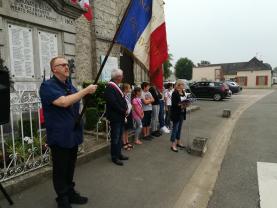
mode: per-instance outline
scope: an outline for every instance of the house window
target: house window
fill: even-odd
[[[267,85],[268,83],[268,76],[256,76],[256,85]]]
[[[219,81],[220,77],[220,69],[215,69],[215,81]]]
[[[240,85],[244,85],[244,77],[238,77],[237,83]]]
[[[260,76],[259,79],[259,85],[265,85],[265,76]]]

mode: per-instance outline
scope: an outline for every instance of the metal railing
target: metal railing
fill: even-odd
[[[10,106],[10,123],[4,126],[6,127],[10,125],[10,129],[4,133],[3,125],[1,125],[1,135],[0,158],[0,182],[5,181],[12,178],[44,166],[48,165],[50,162],[49,148],[46,142],[46,135],[42,136],[43,132],[41,128],[40,115],[40,106],[41,102],[39,97],[38,90],[29,92],[21,91],[14,93],[18,96],[11,97]],[[35,129],[32,117],[37,113],[38,117],[38,131],[36,132],[34,131]],[[24,124],[26,125],[26,122],[23,122],[23,114],[29,118],[29,125],[26,132],[26,127],[24,129]],[[15,131],[16,127],[14,121],[20,119],[18,132],[17,136]],[[29,135],[25,135],[23,134],[30,131]]]

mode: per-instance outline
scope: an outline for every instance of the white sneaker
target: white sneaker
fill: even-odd
[[[170,132],[165,126],[160,129],[163,133],[170,133]]]

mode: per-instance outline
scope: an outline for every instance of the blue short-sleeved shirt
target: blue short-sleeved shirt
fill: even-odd
[[[71,106],[65,107],[67,108],[57,106],[51,103],[62,96],[66,96],[66,94],[62,88],[54,82],[50,80],[46,80],[48,81],[42,83],[40,89],[40,94],[43,111],[47,135],[47,142],[49,146],[56,145],[67,148],[71,148],[82,143],[83,143],[83,120],[80,126],[74,130],[75,123],[75,119],[72,111]],[[71,92],[73,94],[77,93],[77,91],[72,84],[68,83],[69,82],[64,83],[54,76],[52,77],[57,80],[64,88],[67,92]],[[80,100],[73,105],[76,113],[77,119],[79,116],[79,110]]]

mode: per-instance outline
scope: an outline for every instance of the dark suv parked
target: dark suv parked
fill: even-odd
[[[198,82],[190,86],[190,88],[195,97],[202,98],[212,98],[217,101],[222,100],[222,99],[227,97],[229,89],[226,84],[222,82],[210,81],[200,81],[202,82]]]

